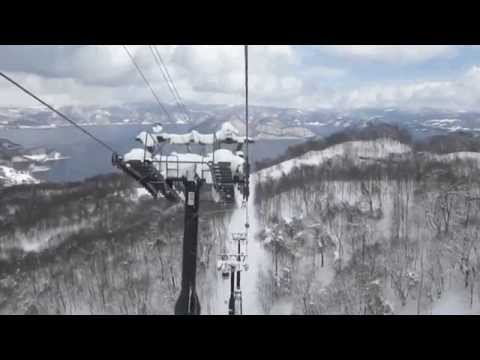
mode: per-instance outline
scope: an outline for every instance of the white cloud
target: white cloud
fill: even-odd
[[[458,50],[456,46],[446,45],[323,45],[317,47],[322,51],[329,54],[345,58],[359,60],[376,61],[389,63],[404,64],[412,64],[425,62],[440,57],[453,56],[457,54]]]
[[[338,86],[337,80],[346,78],[355,70],[328,66],[316,61],[305,65],[301,56],[303,47],[291,46],[249,46],[249,76],[251,104],[304,107],[336,107],[349,108],[371,106],[440,107],[445,108],[480,109],[480,66],[474,66],[458,78],[447,81],[432,81],[380,84],[371,79],[373,84],[347,88]],[[0,46],[0,69],[7,72],[28,88],[57,106],[87,104],[111,105],[139,101],[155,101],[121,46]],[[243,46],[157,46],[182,97],[187,102],[221,104],[242,103],[244,94],[244,71]],[[321,51],[357,59],[412,63],[443,56],[452,56],[459,50],[450,46],[320,46]],[[173,99],[147,46],[128,46],[163,101],[172,103]],[[0,105],[32,105],[36,103],[0,78]]]
[[[341,92],[335,91],[329,94],[323,94],[322,102],[324,106],[328,103],[328,107],[349,108],[374,107],[389,107],[394,106],[398,107],[411,108],[432,107],[442,109],[447,109],[462,110],[460,109],[480,110],[480,66],[474,66],[457,79],[446,81],[432,81],[414,82],[407,84],[400,84],[378,85],[365,86],[354,89]],[[310,99],[310,105],[314,106],[318,98],[314,96]]]
[[[77,104],[82,102],[100,104],[139,100],[154,101],[153,97],[127,56],[121,46],[0,46],[0,69],[24,79],[27,74],[31,75],[29,82],[31,89],[43,96],[53,98],[56,105],[65,105],[69,101]],[[244,46],[157,46],[182,97],[187,102],[209,102],[218,103],[225,101],[236,103],[243,101],[244,87]],[[332,78],[344,75],[344,70],[319,65],[303,67],[296,47],[285,45],[280,46],[249,46],[250,90],[257,103],[283,103],[297,96],[308,87],[309,82],[325,78]],[[162,100],[166,102],[172,102],[173,98],[150,51],[147,46],[128,46],[131,52]],[[0,98],[0,104],[24,103],[25,99],[20,93],[17,102],[12,96]]]

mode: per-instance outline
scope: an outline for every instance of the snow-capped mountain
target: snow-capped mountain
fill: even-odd
[[[345,111],[311,109],[307,110],[261,106],[251,106],[249,110],[250,133],[257,138],[268,138],[289,137],[304,138],[316,135],[326,135],[351,127],[361,127],[371,123],[380,122],[399,125],[409,130],[415,135],[422,136],[459,130],[472,131],[480,131],[480,113],[464,111],[448,111],[429,109],[413,110],[371,108]],[[135,103],[119,106],[100,107],[88,106],[68,106],[59,109],[82,125],[108,125],[153,124],[158,123],[179,125],[202,132],[217,130],[220,124],[229,121],[240,130],[244,129],[244,106],[228,105],[188,105],[188,116],[177,107],[165,103],[169,116],[167,116],[158,105]],[[55,114],[43,108],[0,108],[0,128],[52,128],[70,125]]]

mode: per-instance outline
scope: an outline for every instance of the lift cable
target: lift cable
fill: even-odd
[[[30,91],[25,88],[14,80],[2,72],[0,72],[0,76],[1,76],[21,90],[49,109],[68,122],[96,141],[97,142],[112,153],[116,153],[116,151],[110,146],[82,127],[76,123],[65,115],[38,97]]]
[[[154,51],[152,45],[148,45],[148,46],[157,65],[161,73],[163,78],[167,85],[169,90],[172,95],[177,106],[178,107],[182,110],[181,106],[178,100],[174,91],[169,82],[166,74],[164,69],[161,64],[159,59],[158,59],[157,55]]]
[[[162,63],[168,78],[176,94],[178,99],[184,110],[184,111],[191,123],[192,121],[189,112],[182,98],[181,98],[174,81],[173,80],[160,54],[157,47],[155,46],[154,48],[161,62]]]
[[[165,107],[161,102],[147,78],[145,76],[140,67],[135,60],[133,56],[128,49],[127,45],[122,45],[125,51],[128,55],[131,61],[135,67],[154,97],[159,105],[170,121],[172,121],[172,118],[169,113]]]
[[[179,108],[184,114],[186,118],[189,122],[192,122],[188,112],[184,104],[182,99],[179,94],[174,82],[169,73],[168,69],[165,64],[157,48],[151,45],[149,45],[150,50],[155,60],[170,91],[174,98],[176,103]]]
[[[246,153],[245,160],[247,169],[246,173],[246,177],[245,181],[246,181],[247,194],[249,195],[250,192],[249,187],[250,168],[249,159],[249,141],[248,132],[249,124],[248,126],[249,119],[249,115],[248,110],[249,106],[248,101],[248,45],[244,45],[245,63],[245,139]],[[248,204],[248,196],[247,198],[247,203],[245,206],[245,211],[246,221],[245,225],[247,232],[249,227]]]

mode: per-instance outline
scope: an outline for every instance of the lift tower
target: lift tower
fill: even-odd
[[[200,301],[196,292],[196,265],[198,234],[199,202],[199,195],[201,186],[204,180],[194,177],[190,179],[185,178],[183,182],[184,188],[185,203],[184,220],[183,254],[182,265],[182,278],[181,291],[178,299],[175,305],[174,311],[176,315],[199,315],[201,311]]]
[[[160,195],[169,201],[175,202],[184,201],[184,228],[182,270],[182,286],[179,297],[175,305],[175,314],[194,315],[200,314],[201,308],[196,291],[196,267],[200,190],[204,184],[210,184],[217,195],[217,200],[229,205],[235,205],[234,189],[237,188],[246,198],[248,194],[246,183],[248,169],[241,149],[244,143],[253,142],[250,138],[238,136],[238,131],[228,122],[223,124],[220,130],[213,134],[202,134],[196,131],[185,134],[171,134],[164,132],[162,126],[155,126],[152,133],[143,131],[136,138],[143,144],[143,148],[137,148],[122,156],[114,154],[112,160],[112,164],[137,181],[155,198]],[[163,154],[161,150],[165,144],[178,145],[186,145],[189,150],[191,144],[204,145],[211,145],[213,151],[205,156],[193,153],[181,153],[171,152],[167,155]],[[221,147],[230,144],[237,144],[236,152]]]

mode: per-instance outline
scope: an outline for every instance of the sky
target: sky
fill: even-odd
[[[480,46],[428,45],[277,45],[251,45],[249,49],[249,88],[251,104],[306,109],[328,108],[341,110],[368,107],[392,107],[417,109],[425,107],[461,111],[480,110]],[[155,102],[154,98],[136,70],[122,46],[34,45],[0,45],[0,70],[55,106],[76,105],[89,105],[110,106],[142,101]],[[214,46],[204,45],[186,46],[156,45],[185,104],[244,104],[244,69],[243,46],[233,45]],[[148,46],[127,45],[129,49],[151,83],[162,102],[173,103],[173,98]],[[36,106],[36,102],[4,80],[0,78],[0,106]]]

